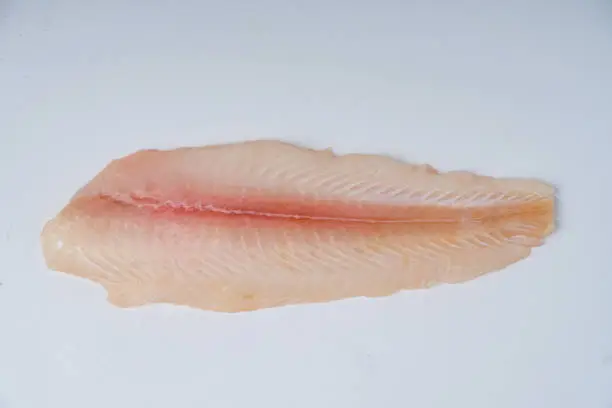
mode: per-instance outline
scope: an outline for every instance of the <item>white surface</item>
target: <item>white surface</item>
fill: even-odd
[[[0,127],[1,147],[0,400],[0,408],[85,407],[337,407],[604,408],[612,406],[612,264],[610,258],[610,144],[612,140],[612,5],[602,1],[378,1],[138,1],[0,0]],[[526,261],[468,284],[409,293],[378,300],[355,299],[323,305],[291,307],[230,316],[161,305],[125,311],[108,305],[101,287],[45,270],[37,238],[43,223],[63,206],[71,194],[113,158],[143,148],[213,143],[246,138],[281,138],[344,152],[391,153],[446,169],[468,168],[494,175],[537,176],[560,185],[562,205],[561,230]]]

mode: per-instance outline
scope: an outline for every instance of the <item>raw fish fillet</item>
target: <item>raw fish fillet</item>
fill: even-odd
[[[465,282],[526,258],[554,229],[555,188],[545,182],[529,179],[494,178],[467,172],[440,172],[428,165],[407,164],[384,156],[355,154],[337,156],[329,150],[313,150],[278,141],[265,140],[170,150],[143,150],[113,161],[76,194],[63,210],[45,225],[41,238],[44,257],[49,268],[92,280],[106,287],[109,302],[122,308],[155,303],[169,303],[222,312],[238,312],[295,304],[333,301],[347,298],[387,296],[403,290],[425,288],[438,284]]]

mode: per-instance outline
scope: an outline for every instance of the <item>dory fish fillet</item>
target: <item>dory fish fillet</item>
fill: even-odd
[[[554,229],[555,188],[545,182],[529,179],[494,178],[467,172],[440,172],[430,166],[409,164],[383,156],[355,154],[337,155],[328,150],[313,150],[278,141],[250,141],[238,143],[167,150],[143,150],[113,161],[72,197],[64,209],[44,226],[41,237],[43,252],[49,268],[92,280],[106,287],[110,303],[124,308],[153,303],[169,303],[222,312],[238,312],[294,304],[332,301],[354,297],[377,297],[438,284],[465,282],[526,258]]]

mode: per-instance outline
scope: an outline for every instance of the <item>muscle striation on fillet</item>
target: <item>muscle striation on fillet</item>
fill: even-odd
[[[209,310],[232,312],[358,297],[387,296],[402,290],[424,288],[438,284],[464,282],[505,267],[527,257],[533,247],[541,245],[554,228],[555,189],[539,180],[494,178],[467,172],[441,172],[428,165],[413,165],[378,155],[337,155],[273,141],[256,141],[205,147],[141,151],[112,162],[75,195],[68,204],[42,231],[42,246],[49,268],[97,281],[107,289],[111,303],[125,307],[156,303],[173,303]]]

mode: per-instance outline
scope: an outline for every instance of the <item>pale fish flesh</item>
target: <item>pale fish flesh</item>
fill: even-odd
[[[126,308],[153,303],[168,303],[215,311],[237,312],[304,303],[325,302],[349,298],[387,296],[403,290],[425,288],[438,284],[464,282],[503,268],[527,257],[534,247],[542,245],[555,228],[555,187],[540,180],[515,178],[495,178],[464,171],[442,173],[428,165],[409,164],[385,156],[357,154],[337,155],[330,150],[314,150],[283,142],[264,140],[168,150],[143,150],[113,161],[72,197],[66,207],[44,226],[41,237],[44,257],[49,268],[98,282],[107,290],[110,303]]]

